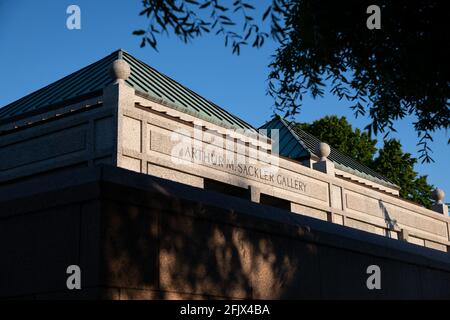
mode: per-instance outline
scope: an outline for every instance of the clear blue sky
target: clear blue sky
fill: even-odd
[[[2,48],[0,55],[0,69],[2,73],[0,80],[0,107],[7,104],[95,61],[121,47],[125,50],[255,126],[259,126],[273,114],[271,97],[266,96],[268,65],[275,48],[274,44],[269,41],[261,50],[245,48],[239,56],[232,55],[229,49],[224,48],[222,39],[212,36],[199,39],[192,44],[186,45],[174,37],[162,37],[159,41],[159,54],[148,47],[143,49],[139,48],[139,38],[132,35],[132,31],[146,26],[145,18],[138,16],[141,6],[141,0],[88,1],[84,0],[48,0],[32,1],[16,0],[12,1],[0,0],[0,41]],[[435,140],[432,146],[435,163],[417,165],[416,169],[421,174],[428,174],[430,182],[444,189],[448,195],[446,201],[450,200],[450,177],[449,170],[450,148],[447,144],[449,134],[441,130],[434,135]],[[329,94],[323,98],[315,100],[307,99],[301,113],[296,120],[303,122],[310,122],[323,116],[333,114],[346,116],[355,127],[363,128],[369,121],[363,118],[355,119],[346,102],[340,102]],[[417,157],[417,138],[410,122],[402,121],[397,123],[398,134],[394,135],[400,139],[405,150]],[[81,7],[82,30],[67,30],[66,25],[66,9],[72,3]]]

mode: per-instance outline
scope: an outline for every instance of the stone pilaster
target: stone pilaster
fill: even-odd
[[[122,125],[123,119],[121,110],[134,108],[134,102],[135,90],[125,82],[131,74],[131,70],[127,62],[121,59],[118,59],[112,63],[110,70],[110,74],[114,81],[115,82],[103,89],[103,103],[105,107],[111,108],[114,110],[115,128],[116,128],[114,145],[116,146],[115,158],[113,162],[118,165],[120,161],[119,153],[120,155],[122,148]]]
[[[260,189],[252,185],[251,185],[249,186],[248,187],[251,201],[256,203],[260,203]]]

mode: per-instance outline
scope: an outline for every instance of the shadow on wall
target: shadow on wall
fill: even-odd
[[[0,203],[0,207],[15,212],[0,220],[0,250],[5,258],[0,262],[0,296],[12,298],[55,299],[67,298],[148,299],[243,298],[294,299],[304,298],[345,299],[387,299],[450,298],[450,273],[448,256],[444,253],[295,214],[268,206],[255,204],[249,201],[115,168],[105,169],[100,173],[90,168],[85,177],[71,187],[42,192],[11,201]],[[67,265],[78,264],[82,270],[82,290],[74,292],[66,289]],[[382,272],[382,290],[367,290],[367,267],[376,264]],[[52,176],[48,183],[67,179]]]
[[[392,233],[396,233],[395,228],[398,228],[398,224],[396,219],[391,218],[391,217],[388,210],[384,204],[382,200],[379,200],[379,206],[381,209],[383,213],[386,224],[386,226],[385,235],[390,238],[392,238]]]
[[[254,204],[246,200],[180,185],[165,185],[152,181],[148,189],[140,190],[118,185],[104,189],[102,198],[101,239],[102,273],[101,284],[109,288],[116,288],[108,298],[121,299],[198,299],[218,298],[285,299],[395,299],[450,298],[450,275],[445,267],[441,269],[424,264],[420,255],[387,246],[385,241],[394,241],[397,246],[413,246],[392,240],[320,221],[315,222],[314,226],[321,226],[319,230],[308,227],[309,218],[296,219],[297,215],[267,206]],[[382,290],[369,290],[367,267],[377,264],[382,272]],[[388,211],[384,210],[386,221],[394,224]],[[266,217],[285,214],[279,221]],[[192,195],[194,200],[204,196],[205,201],[190,201]]]
[[[318,251],[316,245],[296,240],[279,237],[273,234],[251,230],[238,226],[246,222],[237,213],[205,206],[200,203],[191,203],[159,195],[141,202],[144,199],[135,199],[142,204],[121,203],[115,200],[108,200],[103,207],[103,253],[106,271],[104,280],[108,285],[120,288],[120,299],[234,298],[318,298],[320,295]]]

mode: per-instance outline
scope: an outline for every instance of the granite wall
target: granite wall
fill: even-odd
[[[411,298],[415,299],[450,298],[450,258],[449,254],[301,215],[249,201],[114,167],[102,165],[97,167],[72,169],[0,185],[0,298],[52,299],[56,298],[111,299],[182,299],[213,298],[324,299],[337,298],[374,299]],[[81,269],[82,290],[68,290],[66,268],[70,265],[79,265]],[[381,272],[381,290],[369,290],[365,284],[369,275],[365,272],[370,265],[379,265]]]

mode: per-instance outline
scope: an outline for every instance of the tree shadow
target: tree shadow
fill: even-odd
[[[379,206],[382,211],[384,218],[384,219],[386,223],[385,236],[392,238],[392,232],[396,233],[395,228],[398,228],[398,224],[396,219],[391,218],[391,217],[388,210],[384,204],[382,200],[379,200]]]
[[[115,187],[112,193],[103,203],[102,216],[102,239],[103,281],[105,285],[120,288],[120,299],[162,299],[229,298],[234,299],[257,298],[310,298],[319,297],[320,287],[315,281],[319,269],[318,250],[315,244],[284,236],[285,231],[281,225],[244,214],[259,205],[244,200],[199,189],[205,199],[217,198],[217,206],[186,199],[185,194],[178,195],[158,185],[151,193]],[[276,215],[280,210],[264,206],[259,207]],[[308,230],[298,227],[296,232],[306,236]]]

